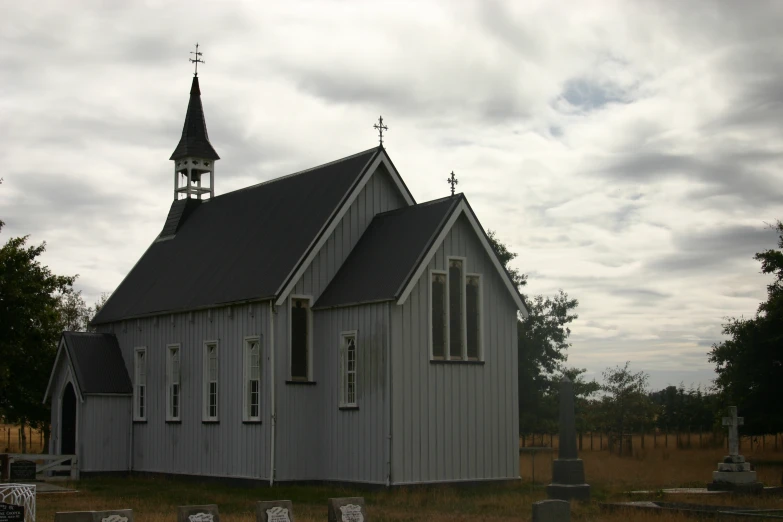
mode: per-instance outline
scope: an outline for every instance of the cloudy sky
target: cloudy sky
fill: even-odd
[[[453,170],[482,223],[520,255],[514,264],[529,275],[529,294],[552,294],[561,288],[580,302],[568,362],[599,376],[604,368],[630,361],[632,369],[650,372],[652,385],[708,383],[713,376],[706,355],[727,316],[752,315],[766,293],[754,252],[775,246],[776,235],[767,226],[783,215],[783,2],[457,2],[245,2],[241,3],[75,2],[5,2],[0,23],[0,145],[3,158],[0,216],[7,223],[0,240],[29,233],[33,242],[48,242],[44,261],[58,274],[79,274],[77,285],[89,302],[114,289],[159,232],[172,199],[173,169],[168,159],[180,136],[192,74],[187,54],[198,40],[206,62],[199,72],[210,139],[222,158],[215,168],[218,194],[356,153],[378,143],[372,124],[381,113],[388,124],[387,149],[418,202],[448,195],[447,175]]]

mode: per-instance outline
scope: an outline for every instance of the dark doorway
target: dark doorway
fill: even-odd
[[[60,427],[60,454],[66,455],[71,454],[75,454],[76,442],[76,397],[74,389],[71,383],[67,383],[63,394]]]

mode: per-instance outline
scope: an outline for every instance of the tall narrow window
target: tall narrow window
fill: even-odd
[[[446,316],[446,273],[431,273],[431,329],[432,357],[435,359],[444,359],[446,350],[446,327],[447,323]]]
[[[167,421],[180,421],[180,345],[178,344],[167,345],[167,394],[168,398],[167,411]]]
[[[340,407],[357,407],[357,361],[356,338],[356,331],[346,332],[341,335],[340,358]]]
[[[215,342],[206,342],[204,345],[204,404],[203,421],[218,421],[218,344]]]
[[[146,403],[147,399],[146,392],[146,348],[135,348],[134,388],[134,420],[141,421],[146,421]]]
[[[466,278],[466,315],[467,353],[468,359],[477,360],[481,358],[481,284],[479,275],[468,275]]]
[[[299,380],[306,381],[310,378],[309,369],[310,331],[311,324],[309,303],[308,299],[294,298],[291,304],[291,376],[292,380]]]
[[[260,363],[260,343],[259,338],[249,338],[245,339],[244,360],[244,421],[260,421],[260,380],[261,376]]]
[[[461,260],[455,259],[449,259],[448,285],[449,291],[449,353],[450,359],[459,359],[463,357],[463,348],[464,344],[463,335],[463,307],[464,299],[463,264]]]

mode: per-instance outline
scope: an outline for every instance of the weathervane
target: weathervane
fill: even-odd
[[[379,121],[378,123],[373,125],[373,128],[378,130],[379,134],[380,146],[383,146],[383,131],[385,130],[389,130],[387,126],[383,125],[383,120],[382,116],[379,116]]]
[[[455,193],[455,187],[458,183],[457,177],[456,179],[454,173],[452,170],[450,178],[447,178],[447,184],[448,182],[451,186],[451,195],[453,196]]]
[[[189,58],[189,62],[195,63],[195,69],[194,76],[198,75],[197,69],[198,65],[198,63],[205,63],[204,61],[200,59],[203,53],[198,51],[199,47],[198,43],[195,44],[196,50],[195,52],[190,52],[190,54],[195,55],[195,58]]]

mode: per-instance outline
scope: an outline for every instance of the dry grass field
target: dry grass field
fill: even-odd
[[[0,452],[5,453],[21,453],[20,430],[19,426],[8,425],[0,423]],[[27,438],[27,449],[28,453],[41,453],[43,446],[43,436],[41,432],[36,430],[32,430],[29,427],[24,430]]]
[[[530,455],[520,456],[521,481],[515,484],[455,487],[447,486],[385,490],[360,490],[321,486],[232,487],[224,483],[207,483],[157,478],[106,478],[85,480],[75,484],[78,493],[43,494],[38,497],[38,522],[51,522],[56,511],[93,510],[133,507],[137,522],[175,522],[177,505],[218,503],[223,522],[252,522],[254,505],[257,500],[290,499],[293,503],[297,522],[326,521],[326,498],[343,496],[365,496],[369,520],[373,522],[420,520],[434,522],[450,522],[490,520],[497,522],[531,520],[531,503],[547,498],[541,485],[549,482],[551,471],[550,454],[538,454],[536,458],[536,486],[530,483]],[[572,520],[580,521],[629,522],[691,520],[682,515],[662,515],[601,511],[598,502],[662,499],[669,501],[711,504],[733,504],[763,508],[783,508],[783,496],[733,497],[721,495],[662,496],[657,492],[646,495],[628,495],[627,491],[642,489],[654,491],[669,487],[703,487],[723,453],[722,449],[700,450],[639,450],[634,457],[619,458],[604,451],[583,452],[587,477],[593,489],[593,503],[572,505]],[[760,479],[768,485],[780,485],[783,472],[783,452],[768,451],[749,454],[749,459],[756,467]]]

